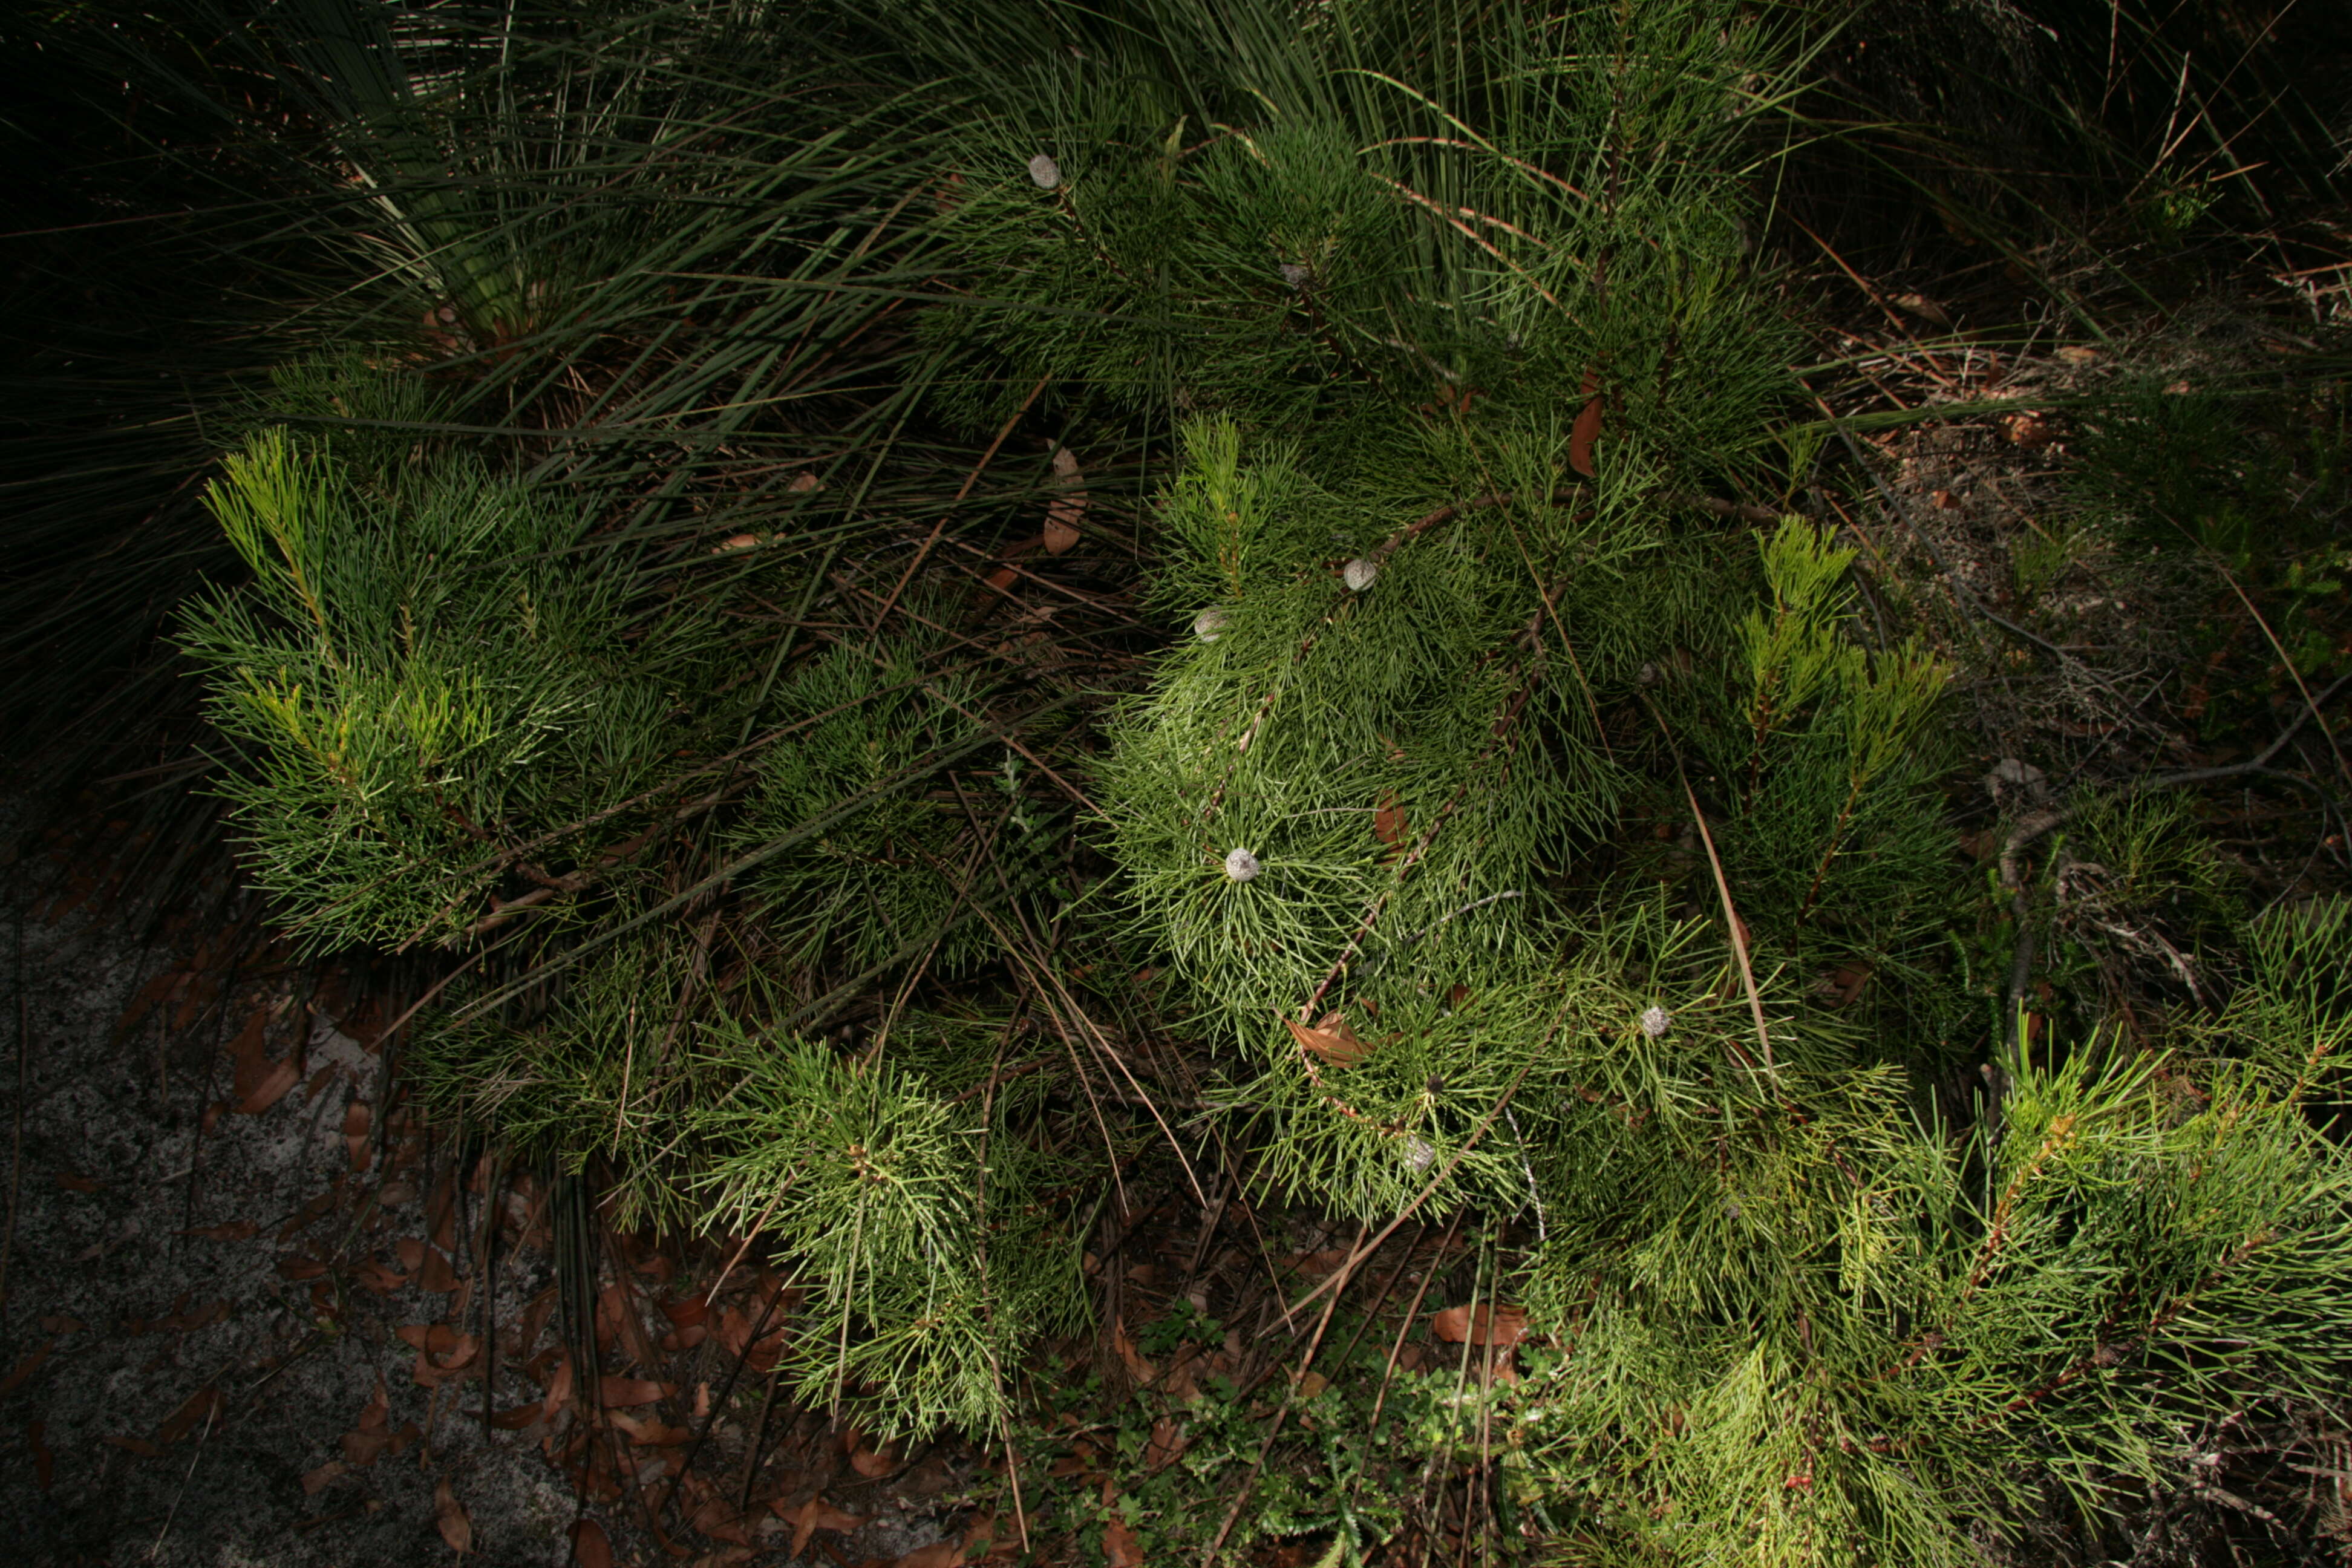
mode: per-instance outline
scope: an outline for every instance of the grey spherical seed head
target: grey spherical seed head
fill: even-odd
[[[1226,610],[1222,606],[1211,606],[1197,616],[1193,624],[1194,633],[1203,642],[1214,642],[1225,628],[1229,618]]]
[[[1246,882],[1257,877],[1262,869],[1261,862],[1249,849],[1236,847],[1228,852],[1223,860],[1223,868],[1227,878],[1235,882]]]
[[[1643,1011],[1640,1017],[1640,1027],[1645,1037],[1655,1040],[1664,1037],[1672,1029],[1673,1016],[1661,1006],[1654,1005]]]
[[[1030,178],[1042,190],[1053,190],[1061,184],[1062,174],[1057,163],[1050,155],[1040,152],[1028,162],[1027,169]]]
[[[1342,581],[1351,592],[1362,592],[1372,584],[1378,575],[1379,565],[1374,562],[1363,556],[1349,560],[1342,568]]]
[[[1303,264],[1292,263],[1282,263],[1279,269],[1286,285],[1296,290],[1302,290],[1312,275],[1310,268]]]

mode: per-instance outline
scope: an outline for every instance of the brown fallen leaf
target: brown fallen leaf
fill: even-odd
[[[758,1318],[730,1307],[721,1310],[716,1339],[729,1353],[741,1358],[749,1371],[763,1373],[772,1369],[781,1355],[784,1342],[787,1317],[793,1300],[789,1292],[784,1302],[780,1304],[771,1315],[770,1325],[754,1343],[751,1335]]]
[[[1936,325],[1948,328],[1951,324],[1949,316],[1942,307],[1919,293],[1912,292],[1893,297],[1892,303],[1903,310]]]
[[[278,1272],[289,1280],[315,1279],[322,1276],[327,1272],[327,1264],[317,1258],[304,1256],[295,1256],[281,1259],[278,1265]]]
[[[314,1495],[341,1476],[348,1472],[351,1467],[346,1460],[338,1458],[329,1460],[307,1472],[300,1478],[302,1489],[306,1496]]]
[[[993,1513],[982,1511],[974,1515],[963,1531],[962,1546],[965,1552],[985,1560],[1013,1557],[1023,1550],[1017,1531],[1007,1530],[1002,1521]]]
[[[2027,413],[2011,416],[2004,421],[2006,437],[2011,443],[2031,449],[2046,447],[2056,439],[2058,432],[2053,423],[2040,413]]]
[[[1171,1398],[1181,1404],[1190,1405],[1201,1398],[1200,1378],[1221,1374],[1215,1359],[1206,1353],[1201,1346],[1189,1342],[1179,1346],[1171,1363],[1165,1371],[1160,1387]]]
[[[653,1404],[677,1394],[677,1384],[606,1373],[601,1380],[599,1385],[600,1403],[607,1408],[635,1406]]]
[[[613,1557],[609,1538],[602,1524],[592,1519],[583,1518],[575,1521],[571,1528],[570,1536],[573,1563],[580,1568],[613,1568]]]
[[[693,1433],[689,1427],[666,1426],[657,1418],[640,1420],[629,1415],[625,1409],[613,1409],[606,1413],[614,1428],[624,1433],[633,1444],[646,1447],[668,1447],[683,1445],[692,1440]]]
[[[413,1369],[413,1380],[421,1387],[435,1388],[465,1376],[478,1352],[479,1343],[472,1335],[458,1335],[446,1325],[435,1325],[427,1344],[422,1345]]]
[[[245,1220],[183,1230],[177,1234],[196,1238],[221,1241],[239,1241],[250,1239],[258,1233],[258,1226],[254,1221]]]
[[[1463,1306],[1445,1309],[1433,1314],[1433,1330],[1438,1341],[1482,1345],[1492,1343],[1499,1347],[1514,1346],[1527,1337],[1527,1315],[1524,1308],[1513,1306],[1494,1307],[1482,1303],[1475,1307]]]
[[[394,1270],[373,1259],[364,1259],[355,1266],[353,1272],[358,1282],[374,1293],[387,1295],[404,1287],[409,1281],[410,1276]]]
[[[339,1206],[341,1194],[338,1189],[331,1187],[303,1204],[276,1232],[278,1241],[286,1242]]]
[[[1115,1318],[1112,1327],[1113,1348],[1130,1375],[1138,1384],[1148,1385],[1156,1381],[1159,1375],[1158,1369],[1142,1354],[1137,1342],[1121,1318]]]
[[[737,1510],[731,1499],[724,1496],[714,1496],[702,1502],[692,1514],[690,1521],[695,1530],[712,1539],[749,1547],[753,1542],[748,1531],[753,1517]]]
[[[68,1171],[60,1171],[54,1175],[56,1184],[60,1189],[87,1194],[102,1191],[102,1184],[94,1179]]]
[[[380,1374],[374,1395],[362,1412],[353,1429],[343,1434],[339,1441],[346,1458],[353,1468],[364,1468],[373,1464],[390,1445],[392,1438],[388,1417],[388,1392]]]
[[[819,1530],[835,1531],[845,1533],[857,1530],[867,1521],[865,1518],[848,1513],[832,1505],[819,1494],[794,1509],[786,1509],[779,1499],[772,1506],[779,1516],[793,1525],[793,1541],[788,1557],[798,1558],[813,1535]]]
[[[102,1440],[110,1445],[144,1458],[155,1458],[160,1456],[163,1450],[155,1444],[146,1439],[108,1434]]]
[[[65,1314],[46,1315],[39,1320],[40,1326],[44,1331],[52,1334],[62,1335],[79,1331],[87,1326],[83,1321]]]
[[[167,1446],[178,1441],[198,1428],[200,1425],[208,1426],[222,1401],[218,1388],[207,1386],[195,1392],[158,1428],[156,1438],[159,1443]]]
[[[428,1247],[424,1250],[422,1266],[418,1272],[417,1283],[420,1289],[434,1292],[450,1292],[458,1289],[458,1281],[446,1255],[437,1247]]]
[[[343,1133],[351,1163],[351,1170],[356,1173],[367,1169],[373,1152],[370,1135],[372,1121],[372,1109],[366,1101],[353,1100],[347,1109],[344,1120]]]
[[[619,1341],[629,1360],[643,1367],[653,1364],[659,1359],[655,1344],[647,1333],[643,1321],[639,1296],[626,1272],[606,1283],[599,1294],[596,1314],[600,1338],[608,1332]]]
[[[1077,487],[1050,501],[1042,541],[1047,552],[1057,555],[1070,550],[1081,538],[1079,525],[1089,505],[1084,487],[1076,485],[1082,472],[1075,455],[1065,447],[1056,450],[1051,462],[1058,485]]]
[[[1576,472],[1589,478],[1596,473],[1593,447],[1603,430],[1603,401],[1599,392],[1600,384],[1598,371],[1587,371],[1580,392],[1586,399],[1571,427],[1569,453],[1570,464]]]
[[[25,1356],[0,1384],[0,1394],[5,1394],[14,1390],[33,1374],[46,1360],[57,1342],[53,1337],[40,1346]]]
[[[573,1368],[571,1357],[567,1354],[562,1357],[550,1381],[541,1407],[542,1419],[551,1422],[571,1401],[573,1386]]]
[[[394,1330],[396,1336],[413,1348],[430,1352],[438,1356],[445,1356],[461,1344],[471,1345],[471,1336],[463,1334],[453,1325],[446,1323],[423,1324],[400,1324]]]
[[[557,1288],[551,1284],[524,1307],[520,1331],[513,1335],[512,1343],[518,1355],[528,1357],[537,1345],[548,1321],[557,1308]]]
[[[1142,1568],[1145,1560],[1140,1542],[1135,1531],[1122,1521],[1114,1519],[1105,1526],[1103,1546],[1108,1568]]]
[[[1383,795],[1374,813],[1373,825],[1376,838],[1383,845],[1392,848],[1402,845],[1408,836],[1409,830],[1404,811],[1393,793]]]
[[[1357,1037],[1341,1011],[1336,1010],[1328,1013],[1311,1028],[1286,1016],[1284,1021],[1300,1047],[1335,1067],[1346,1068],[1360,1064],[1370,1055],[1370,1047]]]
[[[26,1440],[35,1463],[37,1486],[45,1494],[51,1492],[54,1477],[55,1455],[45,1442],[46,1422],[36,1418],[26,1424]]]
[[[952,1568],[962,1560],[963,1549],[962,1542],[951,1537],[906,1553],[897,1560],[894,1568]]]
[[[1854,1001],[1874,973],[1874,966],[1862,960],[1849,960],[1830,970],[1814,986],[1815,993],[1823,998],[1826,1005],[1832,1009],[1844,1008]]]
[[[414,1273],[422,1267],[425,1252],[425,1244],[421,1239],[411,1237],[402,1237],[394,1242],[394,1252],[403,1268]]]
[[[895,1455],[896,1444],[886,1444],[878,1447],[868,1446],[868,1441],[863,1434],[857,1434],[848,1457],[852,1468],[857,1474],[869,1479],[877,1479],[887,1475],[898,1468],[899,1460]]]
[[[437,1482],[435,1493],[436,1528],[444,1541],[461,1556],[471,1551],[472,1529],[469,1517],[455,1495],[449,1479],[445,1474]]]
[[[1155,1472],[1163,1468],[1181,1454],[1188,1441],[1183,1425],[1173,1417],[1162,1416],[1155,1421],[1143,1454],[1143,1462],[1147,1471]]]
[[[240,1114],[257,1115],[270,1109],[300,1080],[299,1064],[291,1057],[274,1060],[267,1055],[267,1009],[251,1014],[246,1029],[231,1047],[235,1062],[234,1109]]]

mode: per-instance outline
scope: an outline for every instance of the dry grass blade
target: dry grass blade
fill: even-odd
[[[1686,777],[1680,774],[1678,767],[1678,776],[1706,854],[1726,921],[1728,938],[1741,976],[1761,1053],[1764,1070],[1769,1075],[1773,1068],[1773,1053],[1766,1019],[1748,952],[1747,930],[1738,912],[1705,816]]]

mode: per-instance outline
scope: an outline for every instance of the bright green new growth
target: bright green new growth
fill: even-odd
[[[356,474],[328,447],[272,426],[251,437],[208,489],[208,502],[254,576],[248,590],[216,595],[189,616],[186,647],[213,676],[212,718],[224,734],[249,750],[257,771],[230,785],[260,883],[291,905],[291,929],[310,945],[460,942],[518,868],[544,885],[555,876],[505,850],[648,789],[679,742],[677,717],[702,706],[690,615],[658,615],[633,625],[620,585],[562,559],[580,525],[552,502],[459,455],[444,455],[428,470]],[[582,864],[628,830],[616,823],[571,847]]]
[[[1933,790],[1949,754],[1934,724],[1950,668],[1913,641],[1867,650],[1859,644],[1849,568],[1857,552],[1831,546],[1812,525],[1790,518],[1762,543],[1762,565],[1770,604],[1749,611],[1738,628],[1738,684],[1724,690],[1739,710],[1693,715],[1691,732],[1710,788],[1736,805],[1716,841],[1747,917],[1764,935],[1766,955],[1807,964],[1907,965],[1949,879],[1950,839]]]

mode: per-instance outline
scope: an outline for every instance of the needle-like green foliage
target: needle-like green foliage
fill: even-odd
[[[1025,1347],[1087,1320],[1089,1227],[1152,1149],[1185,1181],[1219,1143],[1251,1192],[1366,1223],[1470,1213],[1532,1316],[1528,1377],[1504,1394],[1408,1378],[1400,1392],[1435,1461],[1499,1436],[1512,1498],[1591,1563],[1956,1563],[2055,1496],[2086,1514],[2183,1461],[2181,1425],[2263,1389],[2316,1389],[2347,1311],[2346,1165],[2317,1110],[2339,1094],[2341,911],[2257,923],[2245,986],[2157,1055],[2045,1037],[1994,1111],[1948,1126],[1924,1081],[1990,994],[1956,918],[1946,663],[1855,595],[1855,552],[1786,505],[1809,476],[1765,466],[1798,338],[1748,239],[1770,201],[1772,119],[1792,79],[1776,15],[1711,0],[1538,9],[1361,0],[1118,6],[894,0],[823,26],[781,89],[742,62],[782,59],[778,16],[698,5],[601,9],[568,32],[317,4],[291,9],[324,143],[358,187],[304,229],[373,264],[315,310],[350,342],[280,374],[206,494],[245,571],[186,619],[257,875],[313,947],[441,942],[481,966],[423,1019],[411,1066],[433,1103],[614,1194],[619,1214],[774,1247],[802,1281],[790,1384],[888,1432],[1003,1424]]]
[[[564,558],[582,524],[560,504],[457,453],[417,469],[362,476],[329,447],[275,426],[249,437],[208,490],[209,504],[253,578],[248,588],[215,596],[190,616],[185,646],[212,679],[211,717],[225,735],[247,747],[259,771],[231,784],[258,880],[292,907],[291,928],[312,946],[457,941],[489,913],[483,904],[519,874],[547,889],[597,866],[599,850],[633,831],[617,808],[658,784],[680,743],[707,722],[708,667],[691,608],[635,618],[625,583]],[[604,826],[566,847],[581,864],[553,874],[535,863],[532,841],[574,820],[593,817]]]

